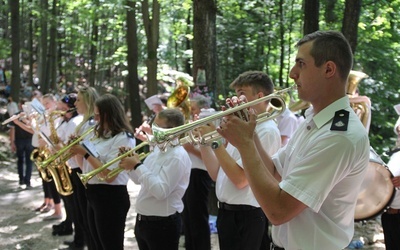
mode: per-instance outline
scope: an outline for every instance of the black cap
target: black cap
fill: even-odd
[[[72,93],[65,95],[61,100],[62,102],[67,104],[69,108],[73,108],[75,107],[75,103],[77,96],[77,94],[73,93]]]

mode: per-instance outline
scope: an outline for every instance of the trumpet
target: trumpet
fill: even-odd
[[[94,130],[94,127],[91,127],[83,133],[80,137],[75,139],[70,143],[62,148],[53,155],[52,155],[45,160],[37,164],[38,168],[42,169],[46,169],[49,165],[57,159],[60,158],[58,162],[66,162],[72,155],[69,153],[67,153],[72,147],[80,142],[88,135]]]
[[[215,114],[187,124],[173,128],[167,129],[161,128],[153,124],[153,141],[164,151],[168,143],[169,145],[173,139],[185,133],[189,133],[189,135],[179,140],[179,144],[191,143],[203,145],[207,145],[222,137],[216,130],[212,132],[199,137],[193,136],[192,132],[194,129],[220,119],[230,114],[239,113],[246,115],[247,109],[255,105],[263,102],[270,101],[273,111],[272,113],[268,112],[261,113],[257,117],[257,123],[266,121],[272,119],[274,119],[282,114],[286,108],[285,102],[282,96],[285,93],[295,89],[295,84],[293,86],[273,93],[258,99],[237,106]]]
[[[78,173],[78,175],[81,181],[85,187],[89,180],[109,167],[115,163],[123,159],[123,158],[131,156],[134,152],[150,144],[147,142],[142,142],[142,143],[118,156],[100,167],[89,172],[85,174],[82,174]],[[125,170],[126,169],[120,168],[116,168],[112,170],[104,177],[98,179],[104,181],[113,177],[117,175],[121,172]],[[139,155],[139,159],[142,160],[147,156],[150,152],[146,153],[142,153]]]

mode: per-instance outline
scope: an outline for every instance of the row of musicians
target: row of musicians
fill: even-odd
[[[75,156],[68,160],[68,166],[72,169],[71,178],[74,191],[71,197],[73,205],[68,213],[72,214],[75,229],[74,244],[78,247],[86,244],[89,249],[123,249],[125,224],[130,202],[127,186],[129,179],[141,186],[136,202],[136,211],[135,236],[140,249],[178,249],[182,218],[183,218],[186,249],[211,249],[208,215],[208,196],[213,180],[216,184],[216,193],[219,203],[217,225],[220,249],[265,249],[269,248],[268,222],[248,185],[243,169],[239,153],[232,145],[220,142],[214,147],[199,147],[188,144],[181,146],[171,146],[179,143],[171,143],[165,151],[155,147],[142,163],[138,154],[134,154],[119,161],[89,180],[85,188],[76,173],[88,173],[117,157],[120,147],[134,148],[136,143],[123,107],[119,99],[109,93],[99,97],[94,88],[86,87],[80,89],[76,97],[71,94],[62,100],[58,108],[65,111],[75,106],[76,112],[66,114],[57,125],[57,132],[62,141],[67,142],[70,135],[81,135],[91,127],[95,126],[94,132],[87,137],[96,154],[81,145],[75,145],[70,150]],[[261,72],[245,72],[231,84],[237,95],[245,95],[249,102],[271,93],[275,90],[269,76]],[[287,141],[287,136],[282,136],[275,121],[270,120],[257,125],[257,133],[268,153],[273,154]],[[156,115],[154,122],[159,128],[173,128],[184,124],[184,117],[178,109],[164,109]],[[195,98],[191,103],[194,118],[202,108],[209,108],[207,103]],[[291,122],[282,122],[287,130],[295,130],[297,123],[297,118],[292,114]],[[119,167],[129,170],[109,178],[105,178],[110,171]],[[204,134],[215,130],[215,125],[209,124],[198,129],[199,133]],[[258,104],[252,108],[258,113],[263,113],[267,108],[268,102]],[[39,128],[44,133],[51,133],[44,124]],[[42,100],[44,106],[48,107],[46,100]]]

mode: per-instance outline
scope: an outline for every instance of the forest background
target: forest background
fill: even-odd
[[[167,91],[171,93],[178,78],[189,83],[193,80],[192,92],[210,96],[216,104],[231,94],[228,85],[241,73],[248,70],[260,70],[269,74],[278,88],[286,88],[294,83],[287,75],[294,62],[296,50],[294,45],[303,35],[318,30],[337,30],[342,32],[349,41],[354,53],[354,70],[361,71],[369,75],[359,83],[360,93],[369,97],[372,102],[372,121],[369,134],[372,147],[381,154],[394,146],[395,138],[392,128],[398,117],[393,107],[400,102],[399,22],[400,0],[218,0],[73,0],[0,0],[0,64],[8,73],[13,72],[9,78],[11,86],[11,96],[18,101],[22,84],[39,88],[45,93],[67,87],[67,83],[92,85],[102,93],[110,92],[119,96],[131,112],[133,128],[141,124],[143,111],[147,111],[142,98]],[[292,93],[292,99],[296,100],[296,93]]]

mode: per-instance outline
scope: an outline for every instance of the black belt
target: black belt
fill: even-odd
[[[137,215],[137,219],[140,221],[159,221],[173,219],[177,217],[179,213],[177,211],[176,213],[169,216],[149,216],[138,214]]]
[[[259,207],[255,207],[250,205],[234,205],[221,202],[218,202],[218,206],[220,209],[234,211],[247,211],[256,209]]]
[[[286,249],[276,246],[272,241],[270,244],[270,250],[284,250]]]

